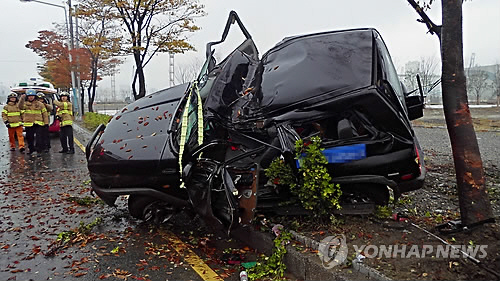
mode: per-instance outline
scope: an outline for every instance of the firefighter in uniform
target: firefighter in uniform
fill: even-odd
[[[40,130],[42,143],[41,145],[41,149],[45,152],[49,152],[50,144],[49,128],[50,118],[49,120],[50,113],[53,109],[53,107],[50,103],[45,97],[46,96],[42,93],[37,93],[37,99],[44,104],[45,107],[47,111],[47,115],[44,115],[44,121],[43,119],[44,124]]]
[[[41,130],[44,124],[44,119],[47,114],[47,111],[45,105],[36,99],[36,90],[28,89],[26,94],[21,97],[19,104],[20,109],[24,110],[23,117],[24,126],[26,131],[26,138],[28,145],[29,150],[27,154],[33,154],[36,150],[37,154],[41,153],[43,148],[42,145],[43,143]]]
[[[15,152],[16,144],[15,139],[17,135],[17,138],[20,152],[24,154],[24,142],[22,120],[22,113],[19,107],[19,102],[18,97],[16,93],[12,93],[8,95],[7,103],[4,107],[2,111],[2,118],[8,129],[9,140],[10,144],[10,150]]]
[[[74,148],[73,131],[72,125],[73,123],[73,115],[72,104],[70,101],[70,96],[68,92],[62,92],[60,95],[60,101],[54,100],[54,104],[58,107],[56,113],[60,121],[60,138],[62,149],[59,153],[75,154]]]

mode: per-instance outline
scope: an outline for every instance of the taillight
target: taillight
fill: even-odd
[[[413,178],[414,177],[413,174],[406,174],[402,176],[401,175],[401,180],[409,180]]]
[[[415,144],[416,158],[415,160],[418,165],[419,169],[419,176],[422,172],[422,168],[420,158],[419,151],[416,145]]]

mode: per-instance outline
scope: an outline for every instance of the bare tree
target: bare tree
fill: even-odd
[[[480,69],[476,66],[475,68],[470,69],[467,73],[467,90],[475,97],[475,101],[477,105],[479,105],[482,92],[487,86],[487,82],[488,76],[486,72]]]
[[[420,63],[416,61],[410,61],[405,64],[404,75],[404,79],[403,81],[407,89],[410,91],[417,89],[417,82],[415,78],[415,77],[420,71]]]
[[[429,56],[427,57],[422,57],[420,61],[420,65],[421,69],[420,73],[421,81],[423,85],[424,91],[427,93],[431,87],[434,81],[437,76],[435,73],[438,64],[437,60],[435,56]]]
[[[421,57],[419,61],[407,62],[405,69],[404,82],[409,91],[417,89],[416,77],[417,73],[420,77],[423,88],[424,93],[427,95],[432,88],[434,82],[438,76],[437,76],[435,72],[438,65],[438,62],[435,56],[430,56],[426,57]]]
[[[193,81],[196,78],[200,71],[203,63],[199,58],[194,58],[196,59],[193,59],[188,63],[177,65],[175,73],[175,79],[178,84],[181,84]]]

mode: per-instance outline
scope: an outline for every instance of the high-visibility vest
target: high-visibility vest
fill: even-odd
[[[73,123],[73,117],[72,104],[69,102],[64,102],[54,101],[54,103],[58,106],[56,114],[60,116],[61,118],[61,126],[65,126],[72,125]]]

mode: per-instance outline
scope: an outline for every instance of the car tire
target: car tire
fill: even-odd
[[[173,206],[159,199],[147,196],[139,195],[130,195],[128,200],[128,204],[129,212],[131,216],[137,219],[155,223],[155,224],[159,224],[165,222],[171,218],[175,214],[176,210]]]

